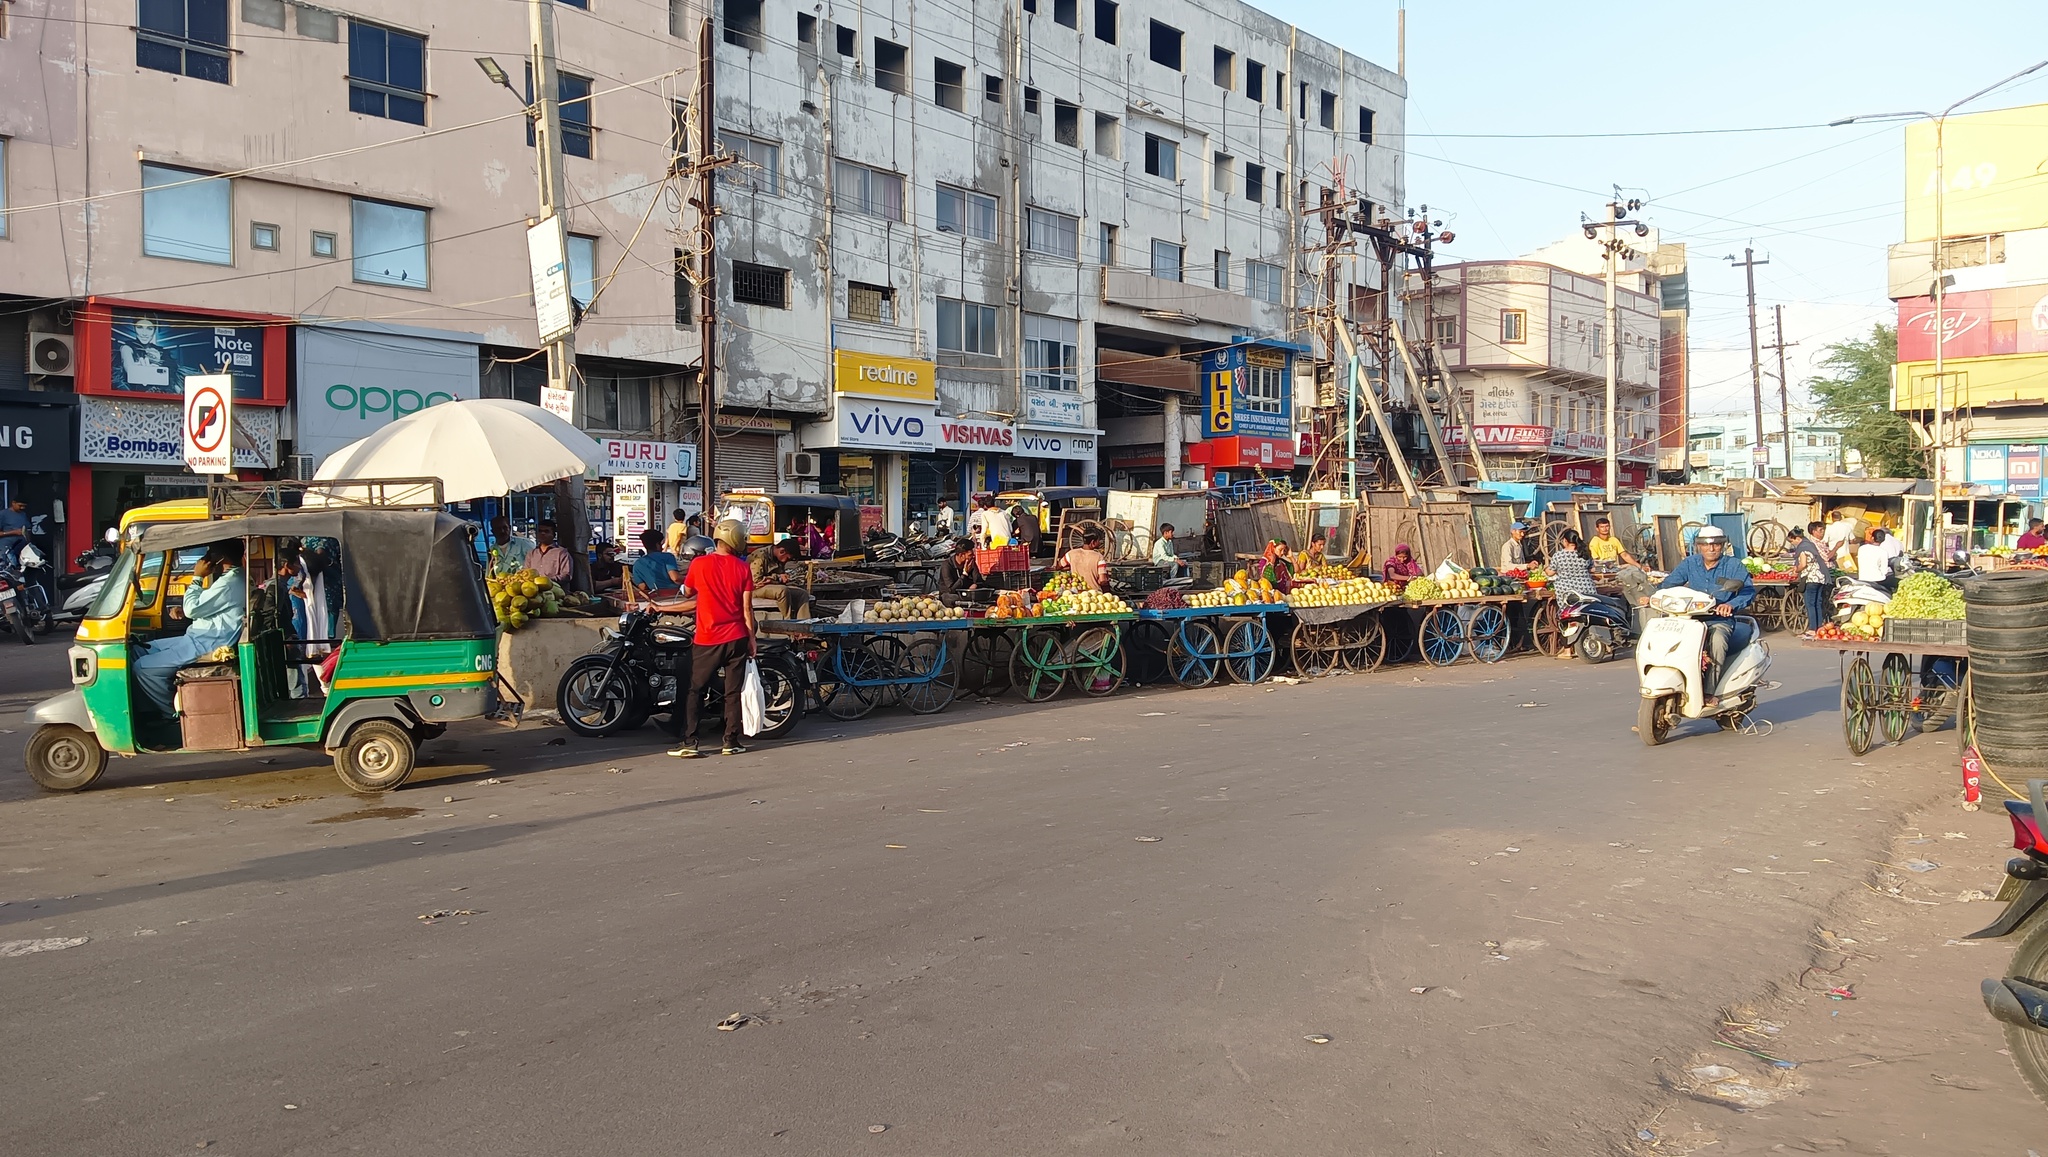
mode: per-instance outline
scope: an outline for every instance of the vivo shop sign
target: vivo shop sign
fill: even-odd
[[[930,408],[904,404],[864,401],[842,396],[838,402],[834,431],[837,446],[885,450],[930,451],[936,447],[938,420]]]

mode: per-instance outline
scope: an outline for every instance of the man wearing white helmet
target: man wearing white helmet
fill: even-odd
[[[1684,559],[1659,585],[1659,589],[1686,587],[1716,599],[1713,613],[1722,620],[1707,623],[1707,643],[1710,662],[1708,685],[1715,686],[1730,654],[1740,654],[1753,638],[1752,624],[1732,617],[1750,607],[1756,594],[1748,570],[1729,554],[1727,534],[1716,526],[1706,526],[1693,537],[1695,552]]]

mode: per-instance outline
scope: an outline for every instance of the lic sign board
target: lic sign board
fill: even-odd
[[[1258,346],[1238,345],[1206,353],[1201,360],[1201,380],[1203,391],[1203,435],[1205,439],[1244,435],[1280,439],[1292,438],[1292,393],[1289,375],[1289,355],[1284,351]]]

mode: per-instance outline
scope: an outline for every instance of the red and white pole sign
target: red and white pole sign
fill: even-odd
[[[232,422],[233,378],[227,375],[195,375],[184,378],[184,460],[194,472],[205,474],[228,474],[233,468]]]

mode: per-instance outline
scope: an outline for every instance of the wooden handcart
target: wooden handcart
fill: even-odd
[[[1130,670],[1139,683],[1169,678],[1182,687],[1203,687],[1225,676],[1238,683],[1255,684],[1267,679],[1273,671],[1275,647],[1267,616],[1289,612],[1285,603],[1140,610],[1126,634]]]
[[[889,623],[844,623],[826,620],[765,620],[760,628],[765,632],[814,637],[826,645],[819,677],[818,699],[824,711],[844,721],[861,718],[878,706],[900,704],[915,714],[936,714],[952,701],[960,682],[960,665],[953,653],[951,632],[967,630],[969,619]]]
[[[1763,630],[1804,632],[1807,628],[1802,584],[1796,580],[1752,580],[1756,595],[1749,612]]]
[[[1134,612],[1040,618],[972,620],[967,662],[969,686],[984,694],[997,693],[991,669],[999,656],[1007,654],[1005,687],[1014,686],[1027,701],[1040,702],[1053,698],[1067,682],[1084,695],[1103,696],[1118,690],[1125,678],[1125,656],[1122,644],[1123,625],[1137,620]]]
[[[1313,677],[1347,671],[1370,672],[1385,663],[1388,653],[1387,635],[1381,616],[1384,608],[1398,604],[1391,602],[1315,607],[1299,606],[1289,609],[1294,623],[1290,635],[1292,663],[1297,675]]]
[[[1916,715],[1923,733],[1951,717],[1963,718],[1967,713],[1966,645],[1892,642],[1879,640],[1805,640],[1803,646],[1837,652],[1841,662],[1841,706],[1846,745],[1852,754],[1864,755],[1881,735],[1888,744],[1901,743]],[[1942,660],[1954,661],[1944,672]],[[1872,656],[1882,656],[1873,669]]]

